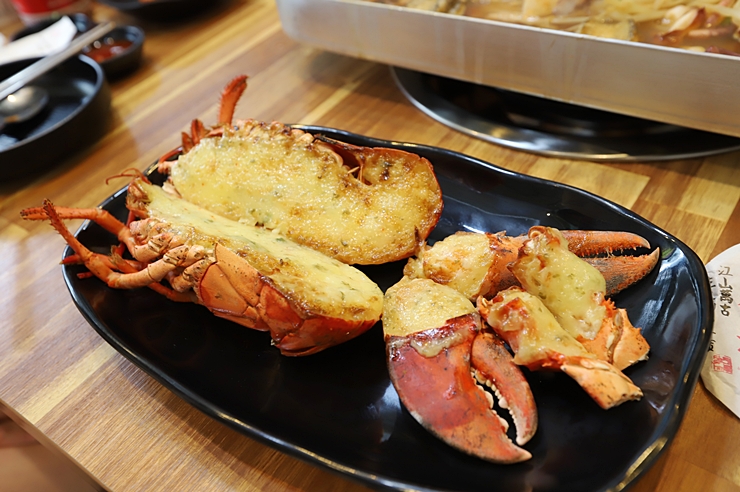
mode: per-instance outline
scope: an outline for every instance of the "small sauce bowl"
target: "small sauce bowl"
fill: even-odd
[[[120,26],[115,28],[107,35],[83,49],[82,54],[91,58],[99,64],[108,78],[113,79],[127,74],[136,69],[141,63],[145,36],[143,30],[135,26]]]

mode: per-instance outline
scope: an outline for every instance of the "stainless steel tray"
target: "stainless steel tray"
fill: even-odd
[[[602,38],[473,18],[408,9],[353,0],[276,0],[284,32],[298,41],[330,51],[428,73],[521,92],[551,99],[711,132],[740,137],[740,75],[740,58]]]

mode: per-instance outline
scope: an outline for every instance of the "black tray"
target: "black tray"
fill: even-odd
[[[640,234],[662,250],[660,265],[640,283],[614,298],[617,305],[626,308],[634,325],[642,327],[651,347],[650,359],[625,371],[644,392],[644,398],[604,412],[565,374],[526,372],[540,410],[540,430],[526,447],[534,456],[529,462],[513,465],[496,465],[460,453],[430,435],[402,408],[387,375],[380,324],[355,340],[303,359],[283,357],[270,344],[269,336],[216,318],[201,306],[171,303],[148,289],[125,291],[109,289],[96,279],[78,280],[79,267],[64,267],[64,277],[77,306],[99,334],[126,357],[199,410],[233,428],[288,453],[370,485],[402,489],[441,490],[480,490],[556,492],[621,490],[645,472],[676,433],[698,377],[711,334],[712,306],[707,276],[699,258],[684,244],[622,207],[579,189],[510,172],[464,155],[436,148],[376,140],[327,128],[301,127],[306,130],[360,145],[397,147],[426,156],[434,165],[445,197],[445,209],[431,240],[437,240],[458,230],[525,232],[531,225],[542,224],[563,228],[624,230]],[[99,252],[108,253],[115,237],[88,223],[78,231],[78,237]],[[362,269],[385,290],[400,278],[404,261]],[[125,220],[124,189],[104,202],[103,207]],[[154,182],[163,178],[151,170]]]

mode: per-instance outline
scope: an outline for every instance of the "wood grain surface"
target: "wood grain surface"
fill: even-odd
[[[112,83],[112,112],[107,135],[96,144],[63,160],[45,173],[0,184],[0,376],[0,400],[42,440],[72,458],[110,491],[170,490],[304,490],[359,491],[367,488],[343,477],[284,454],[241,435],[197,411],[129,362],[95,333],[74,306],[63,281],[59,263],[64,242],[48,224],[21,221],[19,210],[40,204],[44,198],[69,206],[94,207],[124,184],[117,179],[106,185],[106,179],[130,167],[144,169],[162,154],[178,145],[180,134],[194,117],[214,123],[219,93],[225,82],[240,73],[250,74],[249,87],[237,109],[237,117],[323,125],[379,138],[422,143],[459,151],[515,171],[580,187],[627,207],[687,243],[705,262],[740,239],[740,154],[733,153],[706,158],[653,163],[603,164],[542,157],[510,150],[463,135],[428,118],[406,101],[391,79],[387,66],[324,52],[293,42],[283,32],[272,0],[232,0],[192,20],[163,24],[145,23],[102,6],[95,6],[95,18],[142,25],[147,34],[144,65],[128,78]],[[698,384],[676,439],[632,489],[638,492],[740,491],[740,421]]]

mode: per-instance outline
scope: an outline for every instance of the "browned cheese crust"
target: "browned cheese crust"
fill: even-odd
[[[173,166],[170,179],[178,193],[187,200],[226,217],[275,230],[295,241],[349,264],[381,264],[411,256],[437,223],[442,210],[442,195],[431,164],[421,156],[393,149],[357,147],[337,142],[327,143],[299,130],[292,130],[280,123],[239,122],[238,129],[221,137],[204,139]]]

